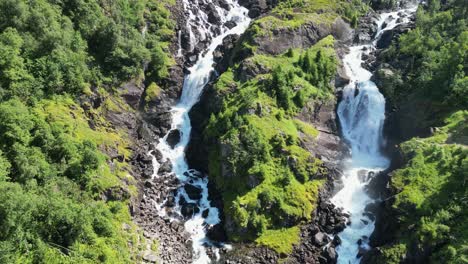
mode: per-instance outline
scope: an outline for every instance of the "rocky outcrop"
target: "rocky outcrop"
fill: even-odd
[[[236,42],[240,39],[238,35],[227,35],[223,40],[221,45],[217,47],[214,53],[214,59],[215,65],[216,63],[215,69],[218,73],[222,73],[226,71],[230,63],[231,54],[233,53],[235,46]]]
[[[271,34],[259,34],[253,37],[252,42],[257,48],[257,53],[262,53],[276,55],[286,52],[290,48],[307,48],[313,45],[323,38],[329,35],[333,35],[338,41],[347,42],[351,40],[352,30],[348,24],[339,17],[329,24],[325,23],[308,22],[296,28],[294,27],[284,27],[271,30]]]
[[[371,10],[369,13],[364,16],[361,17],[358,22],[358,26],[355,32],[353,42],[355,43],[364,44],[368,43],[372,40],[375,35],[377,31],[377,27],[378,13],[375,12]]]
[[[278,0],[240,0],[239,3],[240,5],[245,7],[245,8],[249,9],[249,14],[248,14],[251,18],[255,18],[265,13],[270,10],[275,6],[278,4]]]
[[[384,31],[382,35],[378,41],[377,42],[377,48],[380,49],[388,48],[392,42],[392,41],[397,39],[403,34],[411,30],[415,26],[413,20],[412,22],[401,24],[392,29]],[[398,19],[402,19],[404,18],[400,18]]]
[[[318,136],[313,140],[308,140],[303,137],[303,143],[311,153],[315,153],[316,157],[329,164],[337,165],[341,161],[348,151],[347,148],[340,138],[336,113],[335,111],[336,107],[336,100],[331,100],[327,101],[312,101],[307,104],[298,115],[299,120],[312,124],[319,132]]]

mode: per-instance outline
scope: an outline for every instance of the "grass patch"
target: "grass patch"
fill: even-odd
[[[300,240],[300,229],[296,226],[294,227],[275,230],[266,230],[261,236],[256,239],[256,243],[262,245],[266,246],[273,249],[277,252],[281,254],[286,254],[291,253],[293,249],[293,245],[298,244]]]
[[[315,138],[318,136],[319,132],[316,128],[309,124],[298,119],[294,119],[294,122],[298,130],[310,137]]]
[[[145,92],[145,100],[147,103],[154,100],[155,99],[160,95],[161,91],[161,89],[156,83],[152,82],[147,88]]]

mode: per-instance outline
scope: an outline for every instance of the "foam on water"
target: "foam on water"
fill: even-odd
[[[212,40],[206,51],[200,56],[195,64],[189,69],[190,73],[185,76],[182,94],[179,103],[171,109],[172,119],[171,130],[178,129],[181,133],[180,142],[172,149],[166,141],[168,134],[160,140],[156,147],[163,154],[163,161],[170,160],[173,166],[172,171],[181,182],[182,186],[186,183],[192,184],[202,190],[202,198],[197,201],[190,199],[184,188],[179,188],[176,198],[176,205],[182,197],[188,202],[196,203],[200,210],[184,223],[185,228],[191,235],[194,256],[193,263],[207,263],[211,261],[206,252],[205,245],[211,243],[206,237],[206,227],[220,223],[218,208],[211,207],[208,197],[208,177],[199,177],[199,172],[190,169],[185,159],[185,150],[190,140],[191,126],[189,115],[189,111],[198,100],[213,71],[213,52],[222,42],[223,38],[231,34],[242,34],[247,28],[250,22],[246,9],[233,0],[226,0],[231,7],[229,11],[216,7],[216,10],[220,16],[223,24],[227,21],[234,20],[237,24],[232,30],[222,26],[221,34],[214,36],[210,29],[213,25],[208,22],[207,14],[199,7],[193,7],[197,4],[207,4],[202,1],[191,2],[184,0],[185,9],[188,14],[187,25],[189,29],[191,46],[208,38]],[[157,170],[160,166],[153,156],[153,162],[155,170],[153,177],[158,177]],[[196,39],[193,30],[199,31],[200,39]],[[208,209],[208,216],[204,219],[201,213]],[[161,211],[161,205],[154,205]],[[175,211],[180,212],[180,208],[176,206]],[[217,250],[213,250],[217,256]],[[160,215],[165,215],[161,212]]]
[[[390,30],[402,23],[408,22],[409,14],[414,13],[417,7],[413,8],[381,14],[377,22],[378,30],[372,43],[365,45],[353,46],[343,60],[346,71],[351,80],[349,84],[343,89],[343,98],[339,105],[337,110],[341,125],[343,136],[351,148],[351,158],[346,161],[342,179],[344,187],[332,198],[332,202],[350,215],[351,224],[344,229],[339,235],[343,243],[337,248],[338,258],[338,263],[347,264],[361,262],[357,257],[359,250],[358,240],[361,240],[360,248],[369,249],[368,240],[374,229],[374,222],[365,212],[365,207],[373,201],[366,193],[365,187],[375,173],[388,167],[390,160],[380,151],[385,143],[383,136],[383,128],[385,117],[385,99],[379,91],[377,86],[371,81],[372,73],[362,67],[362,55],[374,49],[378,40],[386,30]],[[403,18],[397,21],[399,17]],[[382,28],[385,22],[386,26]]]

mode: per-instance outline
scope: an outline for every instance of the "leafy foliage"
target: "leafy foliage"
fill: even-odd
[[[105,111],[123,109],[119,101],[110,99],[113,86],[132,79],[141,79],[145,65],[147,79],[157,83],[167,76],[167,67],[172,63],[166,52],[173,33],[174,26],[166,7],[174,1],[137,0],[133,1],[61,0],[0,0],[0,230],[0,263],[138,263],[135,252],[138,245],[128,209],[128,200],[135,190],[134,182],[128,175],[128,165],[118,159],[112,159],[104,153],[113,153],[125,159],[129,157],[128,141],[123,133],[108,125],[102,116]],[[99,109],[88,109],[86,113],[73,99],[94,93],[108,96]],[[147,93],[156,96],[158,86],[153,85]],[[93,116],[92,123],[87,116]]]
[[[93,263],[97,262],[116,263],[124,263],[133,259],[127,244],[132,235],[121,229],[122,220],[131,223],[125,201],[101,201],[100,194],[105,190],[121,187],[118,171],[112,172],[107,164],[107,157],[97,148],[117,143],[115,140],[103,141],[117,136],[113,133],[93,130],[88,126],[87,119],[70,98],[56,97],[51,100],[44,100],[31,109],[16,98],[0,104],[0,198],[2,202],[0,206],[0,237],[1,263],[62,263],[66,262]]]
[[[395,172],[390,185],[397,190],[396,200],[393,207],[399,216],[400,227],[397,236],[401,244],[394,246],[388,246],[384,251],[383,256],[387,263],[399,263],[406,254],[410,256],[415,255],[417,251],[426,251],[432,262],[457,263],[465,263],[468,259],[467,251],[468,235],[467,231],[468,215],[466,210],[467,204],[466,198],[468,194],[466,186],[468,163],[468,151],[464,145],[449,143],[460,133],[466,135],[468,129],[467,125],[468,111],[461,111],[454,114],[447,120],[448,124],[437,132],[434,136],[424,139],[415,138],[405,143],[400,148],[408,161],[407,166]]]
[[[5,100],[14,97],[32,101],[54,94],[69,94],[78,95],[90,86],[98,86],[102,84],[114,84],[137,77],[143,73],[143,64],[150,63],[148,76],[155,80],[167,74],[166,68],[170,61],[164,51],[167,47],[167,42],[174,26],[163,3],[143,0],[133,1],[94,1],[74,0],[52,1],[43,0],[27,1],[0,0],[0,10],[4,10],[0,15],[0,99]],[[150,25],[145,34],[141,33],[145,25],[145,18]]]
[[[385,246],[381,258],[375,262],[397,263],[413,259],[417,256],[430,263],[468,263],[467,250],[468,244],[466,199],[467,195],[466,180],[468,168],[466,136],[468,132],[467,125],[468,92],[467,77],[468,54],[467,5],[462,1],[442,1],[434,0],[418,7],[416,19],[416,28],[402,35],[397,43],[393,44],[385,54],[386,61],[397,62],[398,68],[384,91],[396,105],[410,97],[412,104],[417,104],[421,101],[432,105],[432,113],[424,113],[421,118],[428,119],[426,122],[440,126],[439,120],[445,120],[445,126],[438,128],[432,136],[424,139],[414,138],[402,144],[401,149],[406,161],[405,167],[395,172],[390,183],[396,194],[393,208],[398,217],[398,232],[395,236],[395,244]]]
[[[404,76],[397,75],[393,78],[405,80],[394,87],[389,87],[395,91],[388,93],[396,102],[410,93],[415,93],[422,97],[430,99],[436,103],[442,104],[453,109],[466,109],[468,100],[468,79],[467,75],[468,69],[468,49],[467,8],[463,1],[448,1],[442,6],[439,0],[429,1],[427,7],[420,7],[417,12],[416,29],[402,35],[398,43],[391,48],[386,54],[387,59],[397,58],[401,60],[400,66]]]

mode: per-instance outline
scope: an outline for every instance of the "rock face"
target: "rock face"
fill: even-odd
[[[254,45],[258,47],[256,52],[274,55],[283,53],[290,48],[307,48],[313,45],[323,38],[331,34],[337,39],[346,42],[351,40],[352,34],[352,28],[340,18],[336,18],[334,22],[330,24],[322,24],[313,22],[309,22],[296,28],[281,28],[272,30],[272,35],[269,34],[257,36],[252,41]]]
[[[301,111],[298,116],[299,119],[305,122],[313,124],[315,128],[319,131],[319,133],[316,139],[312,141],[304,140],[304,143],[311,152],[316,154],[324,162],[336,165],[340,162],[348,150],[341,140],[339,134],[337,123],[337,118],[335,110],[336,104],[336,100],[328,100],[330,101],[309,102]]]
[[[249,9],[249,14],[248,14],[251,18],[255,18],[268,11],[278,4],[278,0],[241,0],[237,2],[242,6],[247,7],[245,8]]]
[[[415,25],[413,23],[409,23],[407,24],[401,24],[390,30],[384,31],[384,32],[381,37],[377,42],[377,48],[382,49],[388,48],[393,40],[398,38],[400,35],[405,33],[412,29]]]
[[[357,43],[362,44],[369,43],[373,38],[377,31],[377,26],[376,22],[378,19],[378,14],[372,11],[370,11],[367,15],[360,18],[358,24],[358,28],[355,33],[354,38],[354,42]]]
[[[240,39],[238,35],[227,35],[223,40],[221,45],[216,48],[214,55],[214,61],[216,64],[215,70],[219,73],[225,72],[226,71],[228,66],[229,66],[230,56],[232,53],[235,47],[236,42]]]

